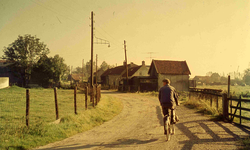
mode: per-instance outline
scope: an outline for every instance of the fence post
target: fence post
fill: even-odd
[[[219,108],[218,104],[219,106],[218,101],[218,96],[216,96],[216,107],[218,112],[218,106]]]
[[[56,117],[56,120],[59,119],[58,105],[57,96],[57,88],[55,86],[54,90],[55,102]]]
[[[213,95],[210,95],[210,107],[212,108]]]
[[[76,98],[77,92],[77,86],[75,86],[74,91],[74,109],[76,115],[77,113],[77,102]]]
[[[92,106],[95,107],[94,96],[94,86],[92,86],[91,94]]]
[[[86,86],[85,89],[85,108],[87,111],[88,103],[88,86]]]
[[[30,102],[30,93],[28,88],[26,91],[26,126],[29,127],[29,116]]]
[[[241,107],[242,109],[241,104],[241,95],[239,101],[240,99],[240,109],[239,107],[240,111],[240,126],[242,122],[242,120],[241,116],[242,118],[241,113]]]
[[[223,94],[222,96],[223,110],[223,116],[224,120],[228,120],[229,119],[228,114],[228,101],[227,94]]]
[[[96,101],[95,100],[95,105],[97,105],[98,101],[98,85],[96,83],[96,93],[95,97]]]

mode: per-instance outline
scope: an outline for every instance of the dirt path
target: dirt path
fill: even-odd
[[[177,110],[180,120],[176,126],[176,134],[172,136],[170,141],[167,142],[163,132],[163,126],[161,110],[158,101],[156,97],[149,97],[135,94],[108,92],[107,91],[102,94],[108,94],[120,98],[124,105],[124,109],[120,114],[110,121],[105,123],[102,125],[86,132],[78,134],[64,140],[41,147],[38,149],[45,150],[53,149],[62,150],[91,149],[97,150],[102,149],[110,149],[114,150],[118,149],[151,150],[166,150],[164,149],[175,150],[180,149],[184,150],[227,149],[237,149],[237,139],[249,135],[249,131],[241,129],[229,123],[209,121],[209,118],[183,106],[179,106]]]

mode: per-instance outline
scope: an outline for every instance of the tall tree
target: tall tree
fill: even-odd
[[[58,55],[56,55],[52,58],[51,59],[51,69],[53,73],[53,78],[54,82],[59,82],[64,74],[67,70],[67,66],[68,65],[64,64],[64,59]]]
[[[17,40],[16,40],[7,47],[4,47],[3,53],[4,51],[3,59],[6,59],[15,63],[13,66],[14,68],[19,70],[19,71],[23,73],[20,74],[20,78],[22,78],[25,85],[26,85],[27,81],[29,81],[31,73],[32,68],[34,64],[36,64],[39,59],[43,56],[48,54],[49,53],[49,49],[47,47],[44,43],[40,41],[40,39],[35,36],[32,36],[27,34],[27,35],[22,36],[18,36]]]
[[[250,68],[247,69],[243,72],[245,73],[243,78],[244,82],[248,85],[250,85]]]
[[[105,61],[103,61],[100,67],[102,69],[105,71],[106,70],[110,67],[109,66]]]

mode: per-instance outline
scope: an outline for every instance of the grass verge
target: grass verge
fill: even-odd
[[[0,92],[4,92],[5,94],[0,100],[0,104],[1,112],[4,110],[5,113],[0,113],[0,149],[30,149],[39,146],[45,145],[49,143],[61,140],[71,136],[77,133],[81,133],[101,124],[111,119],[115,116],[120,113],[123,107],[122,102],[118,99],[106,95],[102,95],[102,98],[98,105],[94,108],[89,105],[89,109],[84,111],[84,107],[78,107],[78,109],[82,108],[82,111],[78,110],[78,115],[74,115],[72,107],[73,97],[70,96],[73,95],[72,91],[66,90],[62,90],[57,93],[61,93],[60,101],[63,102],[58,106],[65,107],[66,111],[69,111],[68,107],[70,107],[70,111],[73,113],[65,113],[59,114],[61,117],[61,122],[58,124],[48,124],[51,120],[46,117],[42,119],[36,118],[31,124],[29,128],[25,126],[23,114],[16,113],[13,115],[6,115],[11,111],[10,109],[21,107],[20,104],[22,104],[23,99],[25,99],[21,93],[25,92],[25,89],[17,87],[13,87]],[[48,101],[45,93],[43,92],[53,93],[52,89],[33,89],[33,96],[40,97],[34,100],[33,106],[37,106],[37,108],[47,105]],[[30,111],[41,116],[46,115],[40,112],[44,112],[51,113],[49,109],[41,110],[42,108],[38,110],[34,107]],[[11,108],[4,108],[4,104],[9,103],[13,103]],[[10,125],[7,123],[11,121],[16,122]],[[12,97],[7,93],[12,93]],[[44,101],[43,103],[39,103],[39,101]],[[53,112],[53,119],[54,117],[54,111],[52,108]],[[65,93],[64,98],[62,93]],[[18,118],[14,121],[13,118]],[[25,109],[22,110],[25,112]]]

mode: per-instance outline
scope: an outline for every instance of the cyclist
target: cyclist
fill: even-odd
[[[164,123],[164,134],[166,134],[165,125],[165,124],[166,119],[169,115],[171,109],[171,122],[174,124],[179,121],[179,120],[175,112],[176,105],[179,106],[178,97],[178,95],[174,87],[170,85],[170,80],[167,78],[166,77],[163,81],[163,87],[160,88],[159,93],[159,99],[162,109],[163,115],[164,115],[163,119]]]

